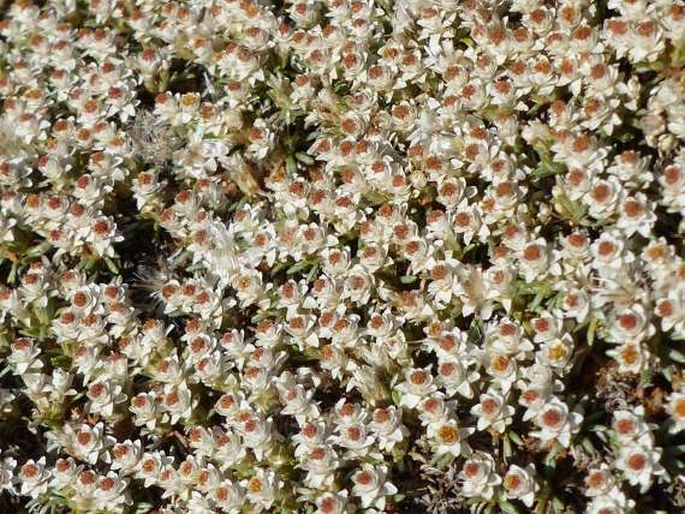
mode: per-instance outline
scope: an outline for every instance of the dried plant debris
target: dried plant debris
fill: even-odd
[[[140,109],[132,120],[126,132],[133,147],[133,154],[146,164],[151,164],[162,167],[168,164],[175,152],[184,146],[184,141],[177,131],[162,118],[156,116],[148,111]]]

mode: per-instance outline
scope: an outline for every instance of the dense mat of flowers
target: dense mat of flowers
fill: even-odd
[[[619,513],[680,512],[685,508],[685,268],[682,240],[685,229],[685,6],[681,0],[538,1],[306,0],[273,3],[250,0],[50,0],[37,5],[24,0],[5,3],[0,30],[0,512],[312,513],[391,512]]]

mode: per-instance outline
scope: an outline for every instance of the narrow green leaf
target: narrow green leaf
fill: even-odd
[[[509,438],[512,442],[518,446],[524,445],[523,444],[523,442],[520,437],[517,433],[513,431],[509,431],[507,434]]]
[[[285,158],[286,170],[290,175],[292,175],[296,174],[297,170],[297,165],[295,159],[291,156],[289,156]]]
[[[505,500],[499,503],[499,506],[502,512],[506,514],[520,514],[520,512],[516,506],[510,502]]]
[[[681,445],[675,446],[672,446],[664,448],[664,453],[668,455],[680,455],[685,454],[685,444]]]
[[[675,349],[671,349],[668,353],[668,357],[672,360],[680,364],[685,364],[685,354]]]
[[[597,451],[592,444],[592,442],[587,438],[583,438],[581,444],[584,449],[591,455],[596,455]]]
[[[314,163],[314,159],[310,156],[307,154],[301,152],[297,152],[296,154],[295,152],[295,159],[305,164],[306,164],[310,165]]]
[[[117,264],[109,257],[105,257],[105,261],[108,268],[113,274],[118,275],[119,273],[119,269]]]
[[[307,268],[311,263],[307,260],[303,260],[290,267],[286,272],[287,275],[292,275]]]
[[[592,346],[594,342],[595,335],[597,326],[597,320],[596,318],[592,318],[588,328],[586,337],[588,346]]]

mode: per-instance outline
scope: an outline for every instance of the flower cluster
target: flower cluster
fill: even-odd
[[[587,512],[601,514],[682,510],[685,466],[685,259],[685,4],[680,0],[539,1],[225,0],[108,0],[33,2],[20,0],[0,9],[0,490],[0,510],[37,512],[278,513],[416,512],[422,502],[431,512]],[[446,471],[456,484],[446,503],[424,496],[441,474]]]

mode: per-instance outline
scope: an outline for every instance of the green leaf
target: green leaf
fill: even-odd
[[[558,213],[575,224],[579,224],[585,216],[587,208],[578,202],[570,199],[564,195],[557,195],[555,198],[555,207]]]
[[[685,444],[681,445],[675,446],[672,446],[664,448],[664,453],[668,455],[680,455],[685,454]]]
[[[297,164],[295,160],[292,156],[289,156],[285,158],[286,170],[290,175],[292,175],[296,174],[297,170]]]
[[[593,445],[589,438],[583,438],[581,442],[582,447],[591,455],[596,455],[597,451]]]
[[[588,346],[592,346],[594,342],[595,335],[597,326],[597,320],[596,318],[592,318],[588,327],[587,333],[586,337]]]
[[[671,349],[668,353],[668,357],[672,360],[680,364],[685,364],[685,354],[684,354],[680,351],[675,349]]]
[[[275,275],[281,271],[286,267],[287,263],[283,262],[276,262],[271,271],[271,276]]]
[[[645,386],[649,384],[654,374],[654,372],[652,369],[648,368],[643,373],[641,377],[641,386]]]
[[[542,302],[548,296],[552,289],[546,282],[539,288],[537,293],[533,301],[530,305],[529,309],[534,312]]]
[[[416,281],[418,277],[411,275],[407,275],[400,277],[400,282],[403,284],[410,284]]]
[[[502,441],[503,445],[503,449],[504,455],[507,459],[513,455],[513,451],[510,439],[505,437]]]
[[[618,135],[617,138],[621,143],[627,143],[631,141],[635,138],[635,134],[631,132],[625,132],[623,133]]]
[[[307,268],[307,267],[312,263],[307,260],[303,260],[290,267],[286,272],[287,275],[292,275]]]
[[[531,175],[532,180],[537,180],[551,176],[558,175],[566,172],[566,168],[563,164],[550,162],[548,163],[542,163],[535,169]]]
[[[539,502],[536,509],[536,514],[545,514],[547,510],[547,503],[548,503],[547,499],[543,498]]]
[[[63,354],[59,354],[54,356],[49,360],[54,368],[60,368],[66,370],[70,369],[72,362],[70,358]]]
[[[315,264],[309,272],[306,279],[308,283],[312,282],[316,273],[317,273],[319,269],[319,265]]]
[[[144,502],[137,502],[135,507],[135,511],[133,511],[137,514],[143,514],[149,512],[153,507],[154,506],[150,503]]]
[[[518,446],[522,446],[523,442],[519,435],[515,432],[510,430],[507,434],[509,438],[512,442]]]
[[[51,244],[47,241],[40,244],[29,249],[26,253],[26,257],[35,257],[43,254],[51,248]]]
[[[109,257],[105,257],[105,261],[108,268],[113,274],[118,275],[119,273],[119,268],[117,264]]]
[[[310,156],[307,154],[301,152],[297,152],[296,154],[295,152],[295,159],[305,164],[306,164],[310,165],[314,163],[314,159]]]
[[[19,261],[13,263],[7,280],[8,284],[12,285],[15,284],[19,265]]]
[[[563,501],[556,497],[552,497],[552,505],[555,512],[562,513],[564,512],[565,508]]]
[[[432,461],[434,466],[439,469],[444,469],[454,460],[454,456],[450,453],[446,453],[438,457],[434,457]]]
[[[506,514],[520,514],[520,512],[516,506],[510,502],[505,500],[506,501],[503,501],[499,502],[499,506],[502,512]]]

